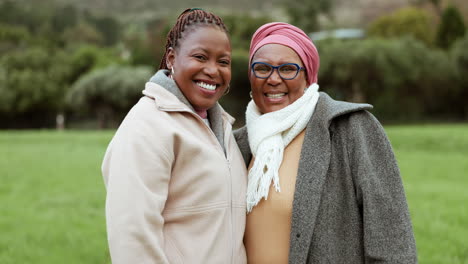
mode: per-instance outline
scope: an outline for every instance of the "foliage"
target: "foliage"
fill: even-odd
[[[144,25],[130,25],[123,34],[122,40],[124,52],[126,54],[131,65],[143,65],[152,66],[153,68],[157,68],[165,51],[166,37],[170,29],[170,26],[167,20],[163,19],[152,19],[148,21],[144,21]]]
[[[248,51],[249,50],[250,42],[252,36],[257,29],[264,24],[273,21],[271,17],[267,16],[259,16],[239,15],[234,15],[233,14],[229,15],[223,16],[223,20],[229,32],[231,40],[231,44],[233,48],[241,50]]]
[[[117,43],[121,36],[121,26],[118,20],[111,16],[94,16],[88,14],[87,21],[94,26],[103,37],[103,45],[110,46]]]
[[[100,122],[101,128],[108,127],[108,121],[115,121],[116,118],[120,118],[122,114],[126,113],[130,108],[141,96],[141,92],[144,88],[145,82],[150,78],[153,71],[150,67],[144,66],[135,67],[111,65],[105,68],[95,70],[81,77],[72,87],[67,95],[67,103],[77,111],[92,111],[96,116]]]
[[[394,37],[411,36],[429,45],[432,43],[434,33],[430,15],[423,9],[422,9],[412,7],[400,9],[391,14],[382,16],[371,23],[368,29],[368,35],[372,37],[384,37],[389,38]]]
[[[455,71],[449,59],[443,52],[427,48],[424,44],[418,42],[411,38],[389,40],[379,39],[372,39],[352,41],[323,41],[318,43],[322,63],[319,73],[319,82],[322,88],[333,94],[336,98],[358,102],[369,102],[375,106],[375,112],[379,118],[389,121],[404,120],[416,120],[428,116],[435,118],[441,118],[449,114],[452,108],[449,101],[439,100],[457,92],[457,87],[454,83]]]
[[[453,6],[449,6],[443,11],[441,21],[439,25],[436,37],[436,42],[438,46],[444,49],[448,49],[457,39],[463,37],[465,33],[466,29],[461,15],[457,8]]]
[[[51,24],[53,28],[54,32],[61,33],[67,28],[69,28],[73,27],[77,24],[78,20],[78,11],[75,6],[69,4],[67,5],[58,7],[55,12],[52,13],[51,18]]]
[[[68,57],[64,52],[57,52],[51,55],[46,50],[38,48],[33,48],[21,51],[20,50],[3,55],[0,60],[0,66],[3,76],[0,80],[0,112],[14,114],[18,114],[33,111],[51,111],[63,107],[63,102],[62,98],[65,90],[65,84],[70,72]]]
[[[457,75],[457,79],[459,86],[459,92],[453,95],[453,98],[455,98],[453,106],[454,110],[460,114],[464,119],[468,119],[468,106],[466,102],[468,102],[468,78],[465,76],[468,72],[468,34],[465,34],[464,38],[461,39],[454,44],[451,53],[453,61],[454,66],[456,70]]]
[[[24,26],[20,26],[5,24],[0,24],[0,55],[9,51],[17,48],[23,46],[30,41],[31,37],[28,30]]]
[[[65,43],[74,45],[81,44],[91,44],[97,46],[101,46],[104,42],[104,36],[94,27],[90,24],[86,22],[80,22],[72,27],[66,28],[62,34],[62,38]]]
[[[43,25],[45,20],[50,16],[50,9],[39,8],[37,9],[32,8],[28,8],[22,5],[16,1],[11,0],[7,0],[0,3],[0,23],[19,26],[23,26],[27,28],[31,32],[35,32]]]
[[[220,103],[231,115],[235,117],[237,121],[236,121],[235,125],[238,126],[242,125],[244,121],[246,106],[250,99],[249,95],[250,89],[250,83],[248,77],[248,65],[249,59],[248,52],[243,50],[234,50],[232,54],[232,63],[231,67],[232,75],[232,79],[230,85],[230,92],[226,95],[221,98]]]
[[[285,1],[284,3],[286,10],[289,15],[291,19],[291,23],[300,28],[306,32],[311,32],[316,31],[320,29],[319,19],[319,15],[323,14],[327,14],[331,11],[333,4],[333,0],[317,0],[313,1],[305,0],[300,1]]]

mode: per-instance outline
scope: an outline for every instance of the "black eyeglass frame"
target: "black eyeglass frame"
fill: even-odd
[[[284,80],[291,80],[296,78],[300,71],[305,70],[305,68],[295,63],[287,63],[276,66],[274,66],[268,63],[264,62],[255,62],[251,64],[251,69],[253,73],[256,78],[264,79],[268,79],[273,73],[276,68],[277,71],[279,76]],[[291,78],[284,78],[279,71],[279,68],[288,65],[292,65],[296,66],[297,70],[295,75]],[[261,77],[257,76],[254,70],[254,66],[259,64],[266,65],[271,67],[272,69],[269,75],[265,77]]]

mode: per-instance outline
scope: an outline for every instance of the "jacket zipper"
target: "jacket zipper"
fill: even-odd
[[[233,215],[232,192],[233,185],[232,180],[231,169],[231,165],[230,161],[228,157],[228,152],[223,150],[223,146],[220,145],[218,140],[216,136],[212,130],[201,118],[201,117],[189,110],[181,108],[165,108],[159,107],[159,109],[164,111],[171,112],[186,112],[190,114],[205,125],[208,129],[213,137],[215,138],[218,143],[217,145],[221,148],[221,151],[227,163],[228,167],[228,173],[229,177],[228,182],[229,184],[228,189],[229,193],[229,197],[230,217],[229,217],[231,236],[230,242],[231,254],[230,263],[233,264],[234,256],[234,230]],[[227,146],[226,137],[227,131],[224,129],[223,134],[224,144],[227,151]]]

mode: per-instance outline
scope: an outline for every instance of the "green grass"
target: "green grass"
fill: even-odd
[[[394,148],[401,171],[408,200],[414,228],[420,263],[446,264],[468,263],[468,125],[429,125],[425,126],[399,126],[385,127]]]
[[[19,263],[23,264],[32,263],[42,264],[67,263],[110,263],[107,247],[104,213],[105,190],[100,171],[100,164],[107,145],[114,132],[104,132],[4,131],[0,133],[0,264]],[[468,263],[468,125],[429,125],[425,126],[392,126],[386,127],[400,166],[409,204],[414,227],[420,263],[449,264]]]
[[[103,155],[112,133],[80,132],[68,132],[62,133],[41,131],[27,132],[15,132],[0,132],[0,264],[17,263],[25,264],[30,263],[68,263],[110,263],[107,248],[104,213],[105,190],[100,171],[100,165]]]

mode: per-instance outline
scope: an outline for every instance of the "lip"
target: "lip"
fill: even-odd
[[[220,83],[215,82],[217,81],[202,79],[196,79],[195,82],[202,82],[212,85],[216,85],[218,88],[219,84]]]

